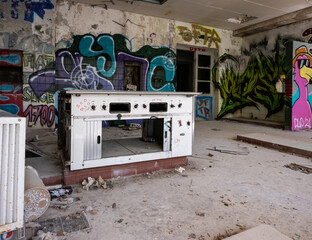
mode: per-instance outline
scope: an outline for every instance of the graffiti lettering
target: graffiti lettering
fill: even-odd
[[[311,128],[311,118],[312,116],[311,105],[308,98],[308,84],[310,83],[310,79],[312,75],[312,69],[310,66],[309,62],[312,61],[312,56],[310,55],[306,46],[303,45],[295,50],[295,56],[293,60],[294,78],[293,80],[298,88],[297,91],[299,94],[295,96],[299,96],[294,102],[293,107],[292,105],[293,130],[308,128]]]
[[[57,89],[71,88],[84,89],[109,90],[124,90],[124,63],[127,61],[140,63],[142,67],[142,78],[140,84],[140,90],[157,91],[175,91],[173,82],[175,73],[176,61],[176,57],[174,53],[171,49],[165,47],[161,48],[154,48],[150,46],[144,46],[136,52],[132,52],[127,48],[128,39],[120,34],[116,34],[112,36],[107,34],[102,34],[97,37],[89,34],[81,36],[75,36],[73,45],[67,49],[61,49],[56,52],[56,59],[55,70],[41,70],[34,73],[30,76],[29,81],[30,86],[38,98],[49,89],[51,85],[55,85]],[[31,62],[27,56],[24,64]],[[157,78],[157,87],[153,85],[156,81],[152,81]]]
[[[39,119],[41,126],[43,126],[52,127],[54,123],[55,119],[55,108],[53,105],[49,106],[45,105],[29,105],[25,111],[24,110],[23,116],[27,118],[28,122],[28,126],[36,125],[36,124]]]
[[[35,56],[34,54],[28,53],[24,53],[23,60],[24,68],[30,67],[29,68],[38,70],[46,68],[48,65],[54,61],[54,56],[45,55],[41,55]]]
[[[204,52],[207,50],[203,48],[198,48],[190,47],[191,48],[188,50],[192,51],[196,51],[194,52],[199,51]]]
[[[196,117],[202,118],[206,120],[212,120],[212,97],[210,96],[202,96],[196,98]]]
[[[19,11],[18,6],[19,8],[19,3],[24,3],[26,9],[24,15],[24,20],[26,21],[33,22],[34,20],[34,13],[36,13],[42,20],[44,17],[45,13],[45,9],[49,10],[54,8],[54,6],[51,2],[50,0],[42,0],[38,1],[34,0],[11,0],[11,18],[16,19],[20,18],[19,17]],[[8,2],[6,1],[1,1],[4,2]]]
[[[274,57],[266,55],[262,52],[260,47],[268,45],[265,39],[259,44],[259,48],[254,44],[250,47],[250,51],[245,50],[247,56],[252,56],[249,60],[244,71],[239,71],[239,59],[229,54],[225,54],[220,57],[218,62],[214,66],[212,70],[212,79],[216,88],[220,90],[220,93],[223,100],[221,109],[217,116],[217,120],[229,113],[233,113],[239,109],[243,109],[247,106],[252,106],[259,110],[258,103],[262,104],[267,110],[266,118],[282,110],[286,102],[286,100],[283,93],[278,93],[276,89],[276,82],[280,80],[280,76],[285,74],[283,67],[285,58],[281,51],[284,49],[280,46],[278,52],[274,53]],[[222,64],[226,66],[226,68],[220,72],[220,80],[217,82],[217,68]],[[283,44],[278,38],[276,45]],[[252,52],[257,52],[257,55],[252,55],[252,53]],[[256,48],[257,51],[253,51],[252,48]]]
[[[179,34],[183,40],[187,42],[191,42],[193,39],[196,45],[197,44],[202,40],[203,40],[203,45],[204,45],[208,44],[209,49],[212,45],[212,43],[214,43],[216,48],[219,48],[219,44],[221,43],[221,39],[215,29],[206,27],[198,24],[192,24],[192,30],[184,26],[175,26]]]
[[[294,118],[294,130],[298,130],[303,129],[310,128],[312,127],[311,122],[311,118],[305,118],[305,119],[301,117],[302,118]]]
[[[24,87],[23,92],[23,101],[27,102],[44,103],[49,104],[54,103],[54,95],[48,92],[45,93],[38,98],[36,96],[30,87]]]

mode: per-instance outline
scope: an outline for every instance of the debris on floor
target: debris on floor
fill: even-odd
[[[196,211],[195,213],[197,216],[204,217],[205,215],[205,213],[200,211]]]
[[[108,180],[104,180],[100,175],[97,180],[95,178],[89,177],[88,178],[88,179],[83,180],[82,184],[84,189],[88,191],[90,189],[97,189],[101,187],[104,189],[111,189],[113,188],[112,181]]]
[[[63,232],[68,233],[78,231],[82,229],[85,229],[90,227],[88,221],[84,212],[80,212],[76,213],[65,216],[55,218],[46,220],[38,223],[42,226],[42,231],[46,232],[57,233]]]
[[[175,169],[175,171],[181,173],[181,174],[185,172],[185,168],[184,168],[180,166],[179,168]]]
[[[226,238],[230,237],[241,232],[242,231],[233,231],[232,229],[230,230],[226,230],[224,234],[218,234],[217,236],[213,237],[213,240],[222,240]]]
[[[293,170],[301,172],[307,174],[311,174],[312,172],[312,168],[311,168],[304,166],[293,163],[292,163],[288,165],[286,165],[284,166]]]
[[[41,230],[38,230],[37,235],[38,236],[32,237],[32,240],[51,240],[55,239],[55,238],[52,233],[48,232],[45,232]]]
[[[129,131],[141,129],[142,127],[140,124],[136,123],[131,123],[127,126],[122,126],[122,129],[125,130]]]
[[[235,155],[248,155],[249,153],[249,152],[247,148],[248,147],[240,147],[239,150],[227,149],[225,149],[221,147],[213,147],[211,148],[205,148],[208,150],[222,152],[220,153],[225,153]]]
[[[80,197],[76,197],[75,199],[67,196],[67,195],[64,196],[57,199],[54,199],[50,201],[50,206],[54,208],[65,209],[67,209],[74,201],[78,201],[81,200]]]
[[[64,187],[56,189],[50,190],[49,191],[51,199],[51,200],[57,198],[59,198],[66,195],[70,195],[73,191],[72,187],[70,186],[66,187]]]

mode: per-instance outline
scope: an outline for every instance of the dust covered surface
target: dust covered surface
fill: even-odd
[[[76,200],[66,208],[50,207],[47,211],[39,220],[41,222],[47,219],[64,216],[85,211],[90,228],[80,230],[65,234],[66,239],[80,240],[85,239],[107,239],[114,240],[125,239],[129,240],[156,239],[162,240],[173,239],[197,239],[216,240],[262,224],[268,224],[292,239],[307,240],[312,237],[312,207],[311,203],[312,189],[312,180],[310,175],[283,167],[293,162],[305,166],[311,165],[311,159],[292,155],[241,142],[234,140],[237,134],[258,132],[272,134],[291,139],[298,138],[311,138],[311,132],[293,133],[277,129],[240,123],[224,121],[197,121],[195,127],[195,136],[193,157],[189,157],[189,164],[183,173],[174,170],[112,180],[113,188],[109,189],[98,188],[94,190],[85,190],[80,186],[74,186],[74,193],[70,196]],[[228,149],[232,151],[248,150],[248,154],[229,154],[225,152],[207,150],[207,148]]]

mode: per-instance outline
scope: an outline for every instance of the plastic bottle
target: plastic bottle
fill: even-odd
[[[67,187],[65,187],[57,189],[51,190],[49,190],[50,195],[51,199],[52,201],[52,199],[61,197],[67,194],[71,194],[72,192],[73,191],[71,186]]]

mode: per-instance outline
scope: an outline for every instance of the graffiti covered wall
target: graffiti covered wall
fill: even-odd
[[[176,44],[189,44],[191,48],[202,49],[209,47],[217,49],[221,53],[229,52],[233,54],[239,54],[242,39],[233,37],[231,32],[206,26],[135,14],[62,0],[58,1],[52,0],[35,1],[31,0],[17,1],[2,1],[0,6],[1,28],[6,30],[0,31],[0,49],[23,50],[23,70],[22,87],[18,93],[22,97],[20,101],[14,100],[23,111],[18,112],[27,118],[28,126],[39,127],[53,127],[57,121],[57,91],[64,89],[84,89],[117,90],[133,89],[147,91],[175,91],[176,53]],[[201,115],[207,119],[209,106],[202,102]],[[10,28],[3,27],[7,24]],[[14,87],[13,92],[18,90]]]
[[[312,54],[311,56],[312,45],[300,42],[295,41],[288,45],[290,46],[292,53],[292,63],[291,61],[292,72],[292,125],[291,123],[292,130],[297,131],[295,130],[310,129],[312,126],[312,115],[311,111],[312,107]]]
[[[19,109],[18,115],[26,117],[28,126],[43,127],[47,127],[54,126],[54,94],[48,93],[38,99],[29,86],[29,76],[39,70],[44,69],[50,65],[54,60],[54,42],[55,24],[54,26],[56,0],[50,0],[37,1],[31,0],[13,0],[11,1],[1,1],[0,6],[0,49],[6,49],[10,51],[18,50],[22,53],[21,62],[21,78],[18,84],[12,85],[10,90],[8,84],[5,84],[5,79],[1,76],[0,80],[2,88],[5,88],[5,91],[9,91],[11,95],[10,100],[12,105],[16,105]],[[12,74],[16,73],[12,69],[8,69]],[[2,92],[2,100],[5,93]]]
[[[287,125],[288,119],[291,123],[291,114],[287,113],[294,103],[293,94],[296,94],[297,84],[292,82],[292,58],[288,59],[286,55],[286,46],[289,41],[298,40],[302,42],[307,42],[311,40],[311,21],[305,21],[298,24],[294,24],[244,37],[242,43],[242,54],[238,55],[232,54],[222,54],[215,66],[213,73],[214,85],[219,90],[221,99],[217,118],[228,117],[241,117],[257,119],[262,119],[283,122]]]
[[[131,52],[126,46],[127,40],[123,35],[117,34],[113,35],[105,34],[94,36],[90,34],[80,36],[76,36],[70,48],[60,49],[56,52],[56,56],[55,67],[35,72],[29,78],[29,83],[36,96],[39,97],[46,93],[49,89],[53,88],[54,90],[71,89],[104,90],[125,90],[124,80],[125,75],[124,62],[135,62],[140,63],[142,75],[138,90],[147,91],[175,91],[173,83],[175,72],[175,55],[173,51],[168,48],[153,48],[147,45],[135,52]]]

